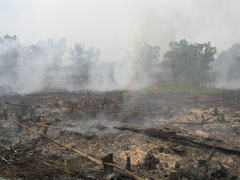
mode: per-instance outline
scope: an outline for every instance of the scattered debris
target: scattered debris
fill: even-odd
[[[149,151],[146,156],[144,160],[144,165],[147,170],[153,170],[157,169],[157,164],[159,163],[159,159],[155,158],[152,152],[150,151]]]
[[[239,92],[232,93],[227,96],[228,92],[197,95],[197,100],[192,100],[193,94],[164,94],[128,91],[98,92],[82,91],[84,92],[50,92],[27,95],[16,95],[1,96],[0,101],[2,105],[0,116],[0,177],[15,179],[118,179],[134,179],[141,180],[145,178],[152,179],[235,179],[239,178],[240,148],[239,139],[240,113]]]

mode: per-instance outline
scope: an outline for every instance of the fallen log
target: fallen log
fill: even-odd
[[[31,106],[20,104],[11,103],[6,101],[4,103],[8,104],[9,105],[16,106],[29,107]]]
[[[197,136],[186,136],[179,134],[178,134],[174,131],[163,129],[165,128],[160,129],[152,128],[140,128],[132,126],[122,126],[120,127],[114,127],[115,129],[122,130],[126,130],[147,135],[151,137],[159,138],[160,139],[164,141],[168,141],[172,142],[189,146],[204,148],[211,149],[215,148],[215,150],[217,150],[227,154],[234,154],[240,156],[240,150],[228,148],[221,146],[215,144],[223,143],[223,141],[216,139],[209,138],[201,139],[201,137]],[[207,141],[211,142],[212,144],[207,143]],[[201,142],[204,140],[206,142]]]

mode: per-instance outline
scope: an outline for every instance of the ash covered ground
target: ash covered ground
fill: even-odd
[[[240,91],[226,91],[194,94],[190,93],[161,93],[157,91],[116,91],[104,92],[82,91],[77,92],[57,91],[48,91],[24,95],[12,94],[2,94],[0,98],[1,103],[0,134],[0,178],[23,179],[135,179],[115,169],[111,174],[104,174],[102,166],[98,166],[75,153],[57,145],[45,138],[22,127],[18,122],[39,132],[64,145],[80,151],[100,161],[105,156],[113,152],[113,163],[125,169],[127,156],[131,161],[130,172],[143,178],[150,179],[239,179],[240,149]]]

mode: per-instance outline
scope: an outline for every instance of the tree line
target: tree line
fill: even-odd
[[[182,38],[179,42],[173,41],[169,43],[169,49],[161,58],[160,46],[156,46],[145,43],[137,50],[134,60],[134,64],[133,68],[134,72],[134,77],[136,81],[141,81],[147,78],[153,78],[157,79],[163,72],[171,76],[171,80],[176,84],[189,84],[196,87],[205,85],[210,82],[215,80],[216,76],[220,77],[225,80],[232,81],[230,80],[240,78],[240,44],[238,43],[232,45],[229,49],[217,54],[217,48],[213,46],[210,42],[202,43],[192,43]],[[72,48],[67,47],[65,39],[55,40],[50,39],[46,41],[41,41],[36,44],[29,46],[24,46],[20,44],[16,36],[4,35],[6,36],[0,37],[0,75],[7,81],[13,81],[17,77],[16,73],[19,66],[30,66],[33,64],[40,67],[45,71],[57,70],[60,68],[76,69],[74,70],[81,72],[81,75],[87,80],[89,77],[90,70],[93,64],[98,64],[99,68],[103,69],[107,67],[109,75],[114,79],[113,74],[114,73],[113,69],[116,64],[112,63],[100,63],[99,60],[101,53],[99,49],[93,48],[88,48],[80,43],[75,43]]]

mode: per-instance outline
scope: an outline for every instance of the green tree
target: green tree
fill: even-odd
[[[210,80],[208,74],[209,70],[210,70],[215,59],[216,51],[217,53],[216,47],[212,47],[210,43],[211,42],[201,44],[197,43],[191,44],[184,39],[179,42],[170,42],[169,46],[170,50],[164,55],[163,64],[164,67],[168,68],[171,72],[176,84],[186,83],[194,86],[198,86],[207,82]]]

